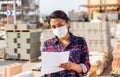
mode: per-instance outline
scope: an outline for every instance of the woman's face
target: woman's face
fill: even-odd
[[[58,28],[64,26],[66,26],[68,28],[70,24],[70,21],[66,22],[64,19],[58,18],[52,18],[50,21],[50,25],[52,29]]]

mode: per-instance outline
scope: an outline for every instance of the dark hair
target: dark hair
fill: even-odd
[[[48,22],[50,25],[50,20],[53,18],[59,18],[63,19],[67,22],[69,20],[70,20],[66,13],[64,11],[60,10],[55,10],[57,11],[52,12],[48,18]]]

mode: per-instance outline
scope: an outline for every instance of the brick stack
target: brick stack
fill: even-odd
[[[118,39],[118,43],[116,48],[114,49],[113,54],[112,69],[111,74],[113,74],[120,75],[120,41]]]
[[[22,72],[22,65],[19,63],[13,63],[15,64],[11,64],[9,65],[4,67],[3,72],[3,77],[12,77],[14,75],[18,74]]]
[[[95,51],[102,52],[107,51],[111,51],[109,49],[111,48],[110,43],[110,36],[109,25],[108,27],[109,23],[84,23],[74,22],[72,23],[71,24],[71,32],[75,35],[84,37],[87,41],[88,46],[90,51],[93,51],[91,52]]]
[[[28,60],[33,61],[39,58],[37,57],[40,56],[40,38],[39,40],[40,36],[40,31],[37,30],[37,26],[34,24],[28,24],[30,25],[24,24],[19,24],[16,26],[12,24],[6,24],[6,33],[7,37],[6,42],[7,40],[7,46],[6,51],[7,57],[5,58],[10,59],[15,59]]]

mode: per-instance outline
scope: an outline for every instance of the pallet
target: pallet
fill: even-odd
[[[7,32],[30,32],[29,28],[28,30],[4,30]]]
[[[19,61],[30,61],[26,59],[21,59],[11,58],[7,58],[4,60],[8,60]]]

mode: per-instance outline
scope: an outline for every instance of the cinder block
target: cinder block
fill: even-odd
[[[5,30],[14,30],[15,28],[14,24],[5,24]]]
[[[18,55],[19,53],[13,48],[6,48],[6,54],[7,54],[6,58],[9,59],[18,59]]]
[[[4,58],[5,54],[5,48],[0,48],[0,58]]]
[[[21,32],[21,37],[24,38],[22,37],[26,38],[30,38],[30,34],[32,33],[26,32]]]
[[[86,31],[75,30],[71,30],[72,33],[76,36],[82,37],[86,38]]]
[[[33,29],[37,29],[37,25],[35,24],[17,24],[17,28],[18,30],[22,30]]]
[[[17,32],[6,32],[7,39],[8,38],[18,38],[16,37],[20,34]]]
[[[101,27],[102,23],[85,23],[85,30],[91,30],[100,31],[101,29]]]
[[[106,31],[109,30],[109,24],[111,24],[107,22],[103,22],[101,26],[102,26],[102,31]]]
[[[22,72],[22,65],[19,63],[15,63],[4,67],[4,69],[3,73],[4,77],[12,77],[14,75]]]
[[[72,27],[69,29],[74,30],[85,30],[85,27],[83,22],[72,22],[70,27]]]
[[[7,47],[10,48],[18,48],[19,45],[14,43],[9,44],[11,43],[7,43]]]

